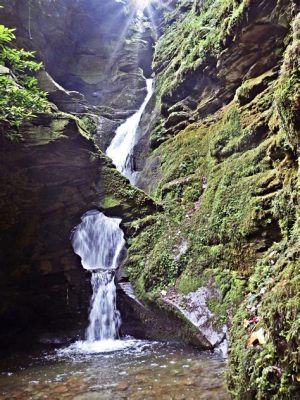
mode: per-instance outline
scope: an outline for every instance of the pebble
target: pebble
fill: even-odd
[[[128,382],[124,381],[122,382],[121,382],[116,386],[116,390],[119,391],[123,391],[127,390],[129,386]]]
[[[183,381],[182,380],[182,384],[186,386],[194,386],[195,384],[195,380],[191,379],[187,379]]]
[[[138,382],[145,382],[147,380],[147,376],[142,374],[138,374],[135,376],[135,380]]]
[[[64,385],[60,385],[60,386],[54,388],[53,391],[54,393],[58,393],[60,394],[68,392],[69,389]]]

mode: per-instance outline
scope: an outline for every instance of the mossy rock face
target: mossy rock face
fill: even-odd
[[[219,2],[216,8],[208,1],[200,8],[193,4],[179,17],[179,8],[172,14],[174,18],[157,44],[154,65],[157,75],[157,90],[156,109],[161,108],[150,131],[151,151],[140,180],[156,200],[162,203],[164,210],[150,224],[136,223],[139,227],[130,239],[125,268],[139,295],[146,300],[158,302],[172,291],[186,296],[200,289],[213,287],[221,293],[220,300],[208,299],[207,305],[212,314],[212,323],[216,328],[228,324],[230,343],[228,378],[230,389],[235,399],[295,399],[298,388],[297,378],[299,371],[298,349],[299,323],[299,300],[295,289],[299,279],[298,251],[299,177],[298,167],[299,111],[299,64],[295,62],[299,49],[298,18],[292,23],[297,8],[293,1],[250,2]],[[266,345],[257,343],[248,347],[251,334],[262,329],[267,339]],[[215,29],[205,30],[214,15]],[[254,298],[254,315],[249,310]],[[186,124],[177,131],[176,126],[182,122]]]
[[[299,104],[300,100],[299,89],[300,82],[299,65],[300,28],[300,16],[298,14],[293,23],[293,34],[291,43],[286,50],[282,67],[281,74],[277,90],[277,103],[281,126],[288,138],[289,142],[295,151],[297,152],[299,148],[299,139],[300,135],[299,133],[300,119]]]
[[[300,387],[297,377],[299,373],[299,331],[300,327],[299,290],[300,279],[299,274],[299,243],[291,242],[274,246],[266,257],[257,264],[254,272],[251,277],[247,296],[239,307],[233,320],[229,364],[227,373],[229,386],[234,398],[285,399],[297,399]],[[252,340],[259,330],[262,334],[262,338],[252,344]]]
[[[287,0],[278,2],[274,0],[268,2],[236,1],[227,0],[218,3],[207,0],[202,3],[200,7],[195,3],[186,8],[179,7],[185,3],[181,1],[173,13],[170,24],[156,45],[153,66],[157,76],[157,101],[161,107],[162,114],[166,120],[166,130],[161,130],[154,133],[153,145],[177,134],[184,126],[177,126],[178,120],[174,115],[175,107],[183,102],[186,106],[184,112],[188,112],[190,116],[181,122],[206,116],[216,111],[234,97],[235,91],[245,80],[259,77],[276,66],[280,60],[284,47],[284,38],[288,32],[293,12],[293,1]],[[281,18],[284,13],[287,19]]]

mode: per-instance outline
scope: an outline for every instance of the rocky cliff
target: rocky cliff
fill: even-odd
[[[164,213],[150,221],[141,221],[128,253],[127,270],[140,296],[178,311],[195,325],[213,347],[222,342],[229,328],[229,354],[228,381],[233,397],[239,399],[296,399],[299,386],[299,362],[297,350],[299,343],[299,184],[299,21],[297,3],[292,1],[179,1],[176,9],[166,16],[164,33],[157,43],[153,64],[156,75],[156,99],[150,123],[144,128],[143,143],[148,143],[149,153],[144,167],[137,149],[136,158],[141,169],[139,184],[164,205]]]
[[[105,106],[106,109],[115,108],[120,111],[127,111],[138,108],[142,101],[145,91],[145,86],[142,67],[144,67],[146,75],[150,73],[149,68],[151,64],[153,41],[150,28],[137,22],[134,9],[128,5],[129,1],[111,1],[87,0],[73,1],[69,0],[56,2],[45,0],[5,1],[1,2],[4,7],[0,12],[1,18],[7,26],[16,28],[18,46],[37,51],[37,57],[44,62],[46,69],[54,79],[66,89],[78,91],[85,95],[90,104]]]
[[[49,100],[55,104],[50,105],[48,111],[21,125],[17,132],[11,132],[11,128],[2,122],[0,154],[1,173],[0,180],[1,193],[0,206],[1,221],[0,225],[1,245],[0,256],[1,338],[4,345],[11,341],[11,334],[23,341],[28,332],[31,341],[36,341],[36,335],[47,333],[49,337],[75,337],[86,324],[90,290],[89,277],[80,266],[80,261],[71,248],[70,235],[84,213],[93,208],[100,209],[109,215],[122,217],[124,225],[138,217],[145,216],[156,210],[155,203],[142,192],[131,187],[128,181],[117,172],[112,164],[99,149],[98,144],[105,148],[118,124],[141,103],[144,93],[144,80],[141,66],[148,66],[149,75],[151,55],[151,32],[142,24],[138,27],[133,13],[128,12],[123,4],[113,1],[101,5],[97,2],[4,1],[0,14],[1,22],[16,28],[17,41],[13,45],[36,51],[37,57],[44,62],[46,70],[38,73],[37,77],[42,88],[47,91]],[[122,36],[125,25],[128,29]]]
[[[138,185],[149,193],[159,207],[143,192],[133,188],[116,171],[97,146],[106,147],[116,126],[141,103],[144,91],[141,66],[146,76],[152,73],[147,61],[151,56],[152,33],[145,20],[141,27],[122,1],[99,2],[86,0],[55,2],[39,0],[3,2],[2,18],[21,33],[19,43],[36,50],[45,63],[46,69],[65,90],[60,87],[44,71],[38,79],[49,94],[49,99],[71,115],[55,111],[22,125],[22,142],[13,143],[1,138],[1,239],[1,315],[6,326],[25,327],[28,322],[57,331],[58,327],[77,327],[84,318],[88,299],[86,277],[70,247],[69,234],[86,210],[95,207],[123,217],[129,248],[125,264],[126,271],[139,296],[162,314],[169,312],[179,318],[178,335],[209,350],[224,349],[229,338],[228,382],[232,397],[238,399],[296,399],[299,388],[299,234],[299,19],[297,2],[292,0],[239,0],[167,1],[168,11],[162,20],[163,11],[155,1],[151,11],[159,35],[152,66],[156,76],[156,97],[149,103],[140,128],[140,139],[135,152],[135,164],[139,170]],[[120,303],[124,315],[133,316],[129,330],[143,318],[152,326],[160,319],[134,310],[137,305]],[[165,320],[171,336],[175,335],[173,323]]]

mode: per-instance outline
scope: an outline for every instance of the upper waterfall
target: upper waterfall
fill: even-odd
[[[111,158],[117,169],[133,183],[134,183],[133,151],[137,141],[137,133],[140,121],[147,105],[153,94],[153,79],[146,79],[147,90],[147,94],[143,103],[137,112],[126,120],[123,124],[118,127],[116,134],[106,152],[107,156]]]

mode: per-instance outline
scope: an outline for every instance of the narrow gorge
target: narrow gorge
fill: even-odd
[[[299,175],[300,102],[300,5],[295,0],[0,0],[0,247],[0,399],[99,400],[212,400],[297,400],[300,393],[299,333],[300,276]]]

